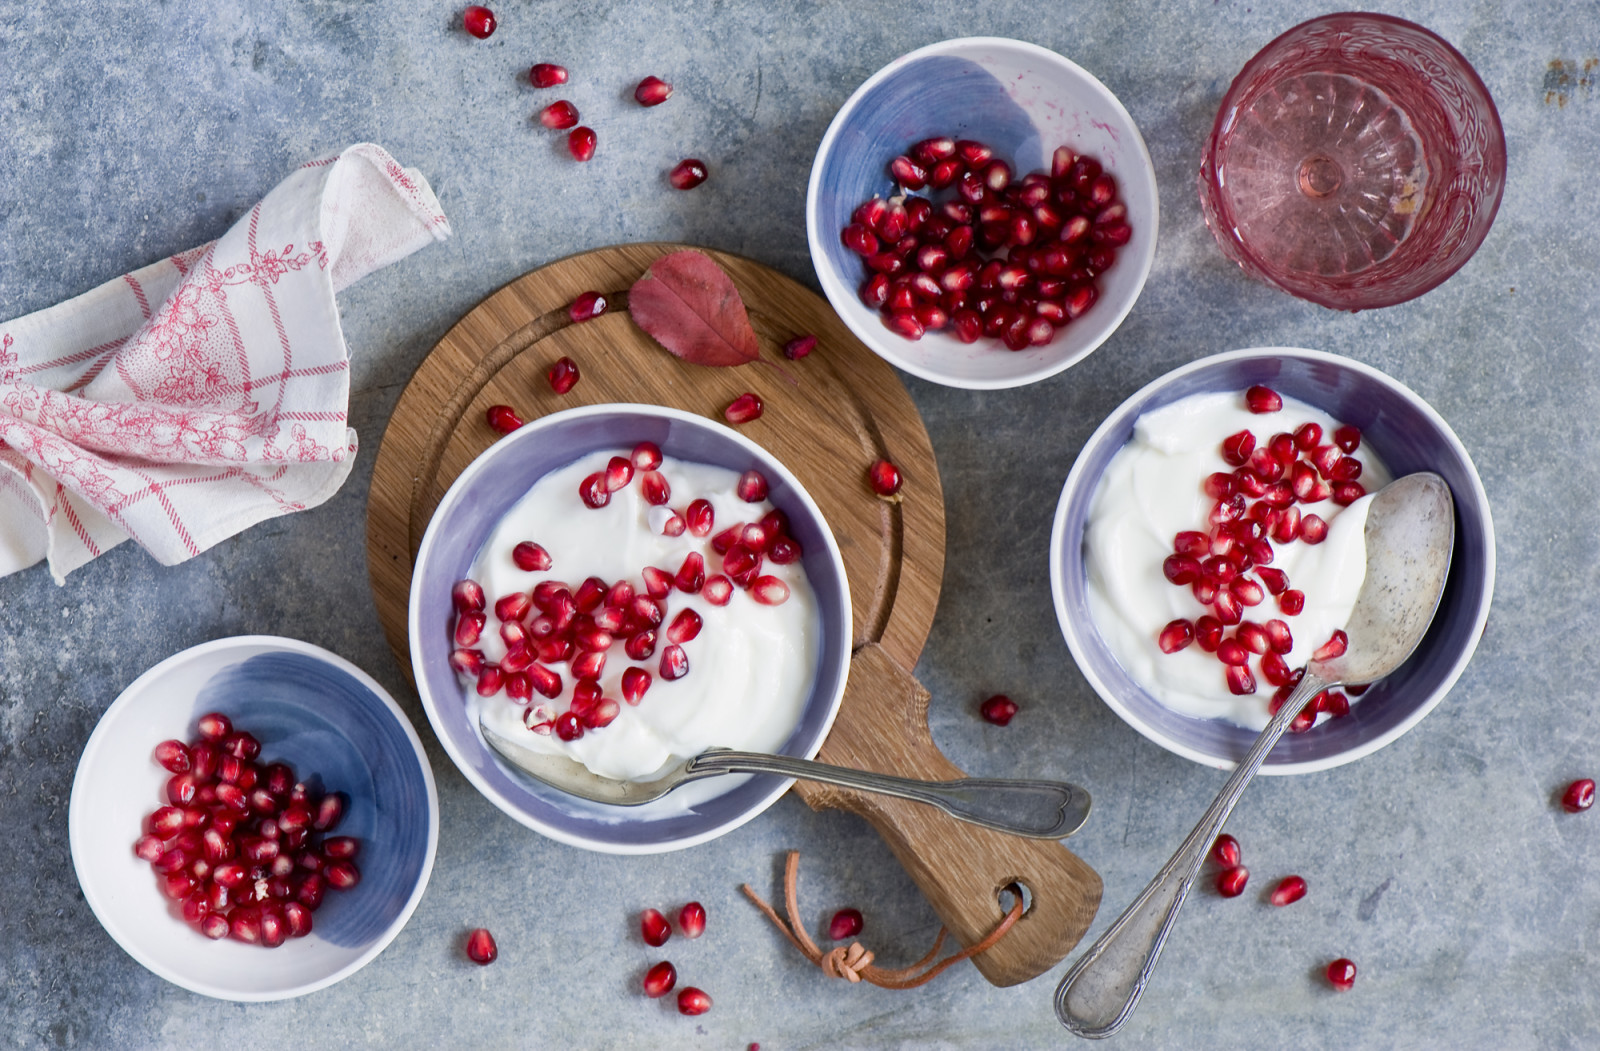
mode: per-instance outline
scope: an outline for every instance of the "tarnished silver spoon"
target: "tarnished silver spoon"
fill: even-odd
[[[1081,829],[1092,804],[1087,790],[1069,783],[1037,780],[967,778],[938,782],[923,781],[852,769],[781,755],[715,749],[676,764],[648,783],[603,778],[564,756],[529,748],[479,719],[485,741],[505,759],[534,778],[567,793],[596,802],[635,806],[657,799],[685,782],[729,773],[764,773],[826,783],[922,802],[937,807],[958,820],[1023,837],[1059,840]]]
[[[1062,1023],[1076,1035],[1097,1039],[1114,1035],[1132,1014],[1206,854],[1244,790],[1291,722],[1317,693],[1336,686],[1365,684],[1389,674],[1410,656],[1433,619],[1448,573],[1454,541],[1453,503],[1447,484],[1437,474],[1422,472],[1396,480],[1375,494],[1365,523],[1366,575],[1345,631],[1349,642],[1343,656],[1309,663],[1299,684],[1279,708],[1192,832],[1139,896],[1071,967],[1056,990],[1055,1009]]]

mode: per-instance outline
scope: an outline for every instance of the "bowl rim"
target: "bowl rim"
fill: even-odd
[[[1501,205],[1509,173],[1508,148],[1503,123],[1491,92],[1474,66],[1462,52],[1440,34],[1416,22],[1398,16],[1372,11],[1337,11],[1319,15],[1290,26],[1263,45],[1239,68],[1222,97],[1210,131],[1202,149],[1197,181],[1205,187],[1200,196],[1214,195],[1219,203],[1226,200],[1216,175],[1215,154],[1229,111],[1235,109],[1248,76],[1260,68],[1262,57],[1291,37],[1321,23],[1344,19],[1358,18],[1414,31],[1436,42],[1455,63],[1469,86],[1479,92],[1488,105],[1487,124],[1496,137],[1499,177],[1493,200],[1485,210],[1485,226],[1475,245],[1463,257],[1425,288],[1402,296],[1382,295],[1358,306],[1332,301],[1332,297],[1310,289],[1293,289],[1277,277],[1263,258],[1238,235],[1236,227],[1222,228],[1207,220],[1205,226],[1218,238],[1223,238],[1248,261],[1249,267],[1239,264],[1249,275],[1286,294],[1331,310],[1351,313],[1400,305],[1432,292],[1460,271],[1477,253],[1489,236]]]
[[[842,584],[842,624],[851,625],[854,619],[843,557],[828,521],[807,490],[777,456],[741,433],[705,416],[672,407],[639,403],[611,402],[564,409],[530,421],[486,448],[456,478],[435,507],[414,561],[407,613],[408,645],[416,688],[435,735],[455,766],[480,794],[517,822],[559,843],[602,853],[622,855],[649,855],[689,848],[730,833],[764,812],[793,786],[794,778],[774,778],[773,787],[735,817],[698,833],[656,843],[632,844],[597,839],[554,826],[515,805],[480,777],[456,742],[438,728],[435,699],[424,675],[418,640],[421,635],[421,599],[417,581],[438,539],[436,528],[443,508],[457,500],[495,457],[528,440],[550,425],[584,417],[628,412],[676,421],[717,432],[730,439],[760,461],[771,464],[821,526],[826,551]],[[839,684],[813,742],[808,743],[803,758],[814,759],[831,731],[847,686],[854,639],[846,639],[840,650]],[[504,763],[490,752],[493,762]]]
[[[69,847],[78,884],[96,919],[117,944],[147,970],[186,990],[216,999],[246,1003],[270,1002],[297,997],[332,986],[365,967],[395,939],[410,919],[424,895],[436,857],[440,815],[436,783],[422,743],[412,723],[385,688],[355,664],[322,647],[296,639],[270,635],[240,635],[211,640],[171,654],[135,678],[102,713],[79,758],[69,799]],[[242,992],[172,971],[147,954],[127,935],[84,871],[86,846],[80,846],[88,831],[81,826],[82,798],[95,757],[107,745],[111,717],[134,705],[135,698],[176,668],[206,656],[234,649],[297,654],[316,658],[351,676],[369,691],[390,711],[412,747],[426,790],[428,824],[426,850],[416,884],[396,918],[364,952],[338,970],[314,980],[279,989]]]
[[[818,281],[836,314],[862,343],[893,366],[928,381],[960,389],[995,390],[1023,386],[1045,380],[1073,366],[1104,344],[1120,327],[1137,302],[1152,268],[1159,231],[1160,195],[1156,168],[1140,129],[1120,99],[1093,74],[1062,54],[1037,44],[1009,37],[978,36],[953,38],[920,47],[889,62],[855,89],[835,114],[819,144],[810,171],[805,205],[808,248]],[[820,204],[823,163],[859,102],[876,86],[914,60],[986,47],[1013,50],[1065,68],[1068,73],[1082,77],[1131,132],[1132,152],[1148,174],[1151,186],[1152,212],[1148,221],[1149,234],[1137,258],[1138,276],[1130,296],[1115,317],[1105,314],[1100,325],[1104,330],[1082,350],[1014,377],[957,379],[902,354],[884,349],[894,345],[882,340],[889,331],[878,325],[877,332],[866,329],[847,311],[835,305],[827,282],[822,279],[825,258],[821,249]]]
[[[1471,499],[1483,516],[1486,551],[1482,597],[1470,635],[1471,642],[1455,659],[1444,679],[1425,701],[1391,729],[1351,749],[1318,759],[1262,766],[1259,774],[1273,776],[1311,773],[1335,768],[1377,751],[1406,733],[1436,707],[1454,686],[1477,651],[1492,603],[1496,571],[1496,548],[1490,503],[1475,464],[1453,429],[1433,407],[1402,382],[1365,363],[1332,352],[1290,347],[1253,347],[1209,355],[1162,374],[1119,403],[1084,443],[1063,485],[1051,530],[1049,565],[1053,603],[1060,628],[1079,670],[1103,702],[1139,734],[1169,751],[1200,764],[1222,770],[1234,770],[1237,762],[1202,752],[1151,727],[1119,702],[1109,684],[1103,681],[1086,658],[1087,643],[1084,633],[1072,618],[1066,601],[1064,558],[1069,501],[1077,496],[1092,500],[1093,491],[1082,492],[1094,479],[1085,479],[1086,451],[1112,438],[1113,424],[1128,407],[1145,401],[1171,383],[1196,372],[1234,361],[1287,357],[1347,369],[1397,392],[1440,433],[1467,469]]]

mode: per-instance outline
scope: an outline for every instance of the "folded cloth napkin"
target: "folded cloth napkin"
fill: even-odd
[[[347,425],[349,361],[333,295],[358,279],[451,232],[427,181],[374,144],[361,144],[299,167],[219,239],[143,268],[55,306],[0,325],[0,577],[46,558],[56,581],[130,536],[165,565],[181,562],[263,519],[315,506],[334,495],[350,471],[358,442]]]

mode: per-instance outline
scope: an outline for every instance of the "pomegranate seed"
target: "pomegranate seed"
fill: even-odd
[[[690,902],[681,908],[678,919],[680,930],[685,937],[693,939],[701,936],[704,932],[706,921],[706,909],[698,902]]]
[[[649,440],[637,444],[631,454],[631,460],[636,470],[641,472],[654,470],[660,467],[663,461],[663,456],[659,446]]]
[[[1283,403],[1281,396],[1270,388],[1259,385],[1249,387],[1245,394],[1246,405],[1251,413],[1262,414],[1279,411],[1282,407]]]
[[[1193,642],[1194,638],[1193,626],[1187,619],[1175,619],[1167,624],[1158,635],[1158,644],[1164,653],[1173,653],[1185,648]]]
[[[869,483],[874,492],[881,496],[888,497],[895,495],[902,487],[902,477],[897,467],[891,462],[885,459],[879,459],[870,466],[868,472]]]
[[[993,151],[988,147],[980,142],[969,140],[961,140],[956,143],[956,155],[970,168],[977,168],[987,163],[993,157]]]
[[[1339,958],[1329,964],[1326,971],[1329,982],[1340,991],[1349,991],[1353,986],[1357,972],[1356,965],[1347,958]]]
[[[1270,899],[1272,904],[1279,907],[1285,906],[1301,899],[1305,895],[1307,887],[1305,880],[1297,875],[1291,875],[1281,880],[1271,893]]]
[[[633,705],[637,705],[651,686],[652,679],[648,672],[631,666],[624,671],[621,681],[621,690],[624,700]]]
[[[230,927],[229,919],[215,912],[214,912],[203,917],[200,922],[200,930],[203,935],[213,940],[221,939],[228,934]]]
[[[677,979],[675,967],[669,961],[662,961],[652,966],[646,973],[642,984],[646,995],[652,998],[658,998],[665,995],[675,987]]]
[[[1347,506],[1364,496],[1366,492],[1364,487],[1359,482],[1347,481],[1338,483],[1332,486],[1332,498],[1335,503],[1341,506]]]
[[[717,606],[725,606],[731,598],[733,587],[732,582],[725,576],[721,574],[716,574],[707,579],[701,590],[702,596],[710,603]]]
[[[748,392],[739,396],[725,409],[724,414],[729,423],[737,425],[747,423],[760,418],[764,410],[764,405],[760,397],[753,393]]]
[[[1245,577],[1237,577],[1229,583],[1229,590],[1236,599],[1245,606],[1255,606],[1264,600],[1265,592],[1261,585]]]
[[[688,658],[681,646],[677,644],[670,644],[663,649],[659,667],[659,674],[662,679],[670,681],[678,679],[686,675],[689,669]]]
[[[597,136],[593,129],[586,126],[579,126],[570,132],[568,138],[568,150],[575,161],[586,162],[592,158],[595,152],[597,143]]]
[[[452,603],[458,613],[481,612],[486,608],[486,598],[482,588],[475,580],[463,579],[454,584],[452,590]]]
[[[798,360],[807,356],[815,349],[817,342],[817,336],[809,334],[804,334],[793,338],[786,342],[783,348],[784,356],[790,360]]]
[[[708,176],[708,169],[703,161],[693,158],[687,158],[679,162],[670,172],[668,177],[671,185],[678,190],[690,190],[704,183]]]
[[[642,576],[648,596],[654,599],[664,598],[669,594],[673,586],[674,576],[656,567],[647,566],[642,571]]]
[[[497,600],[494,607],[496,616],[502,621],[518,621],[531,609],[533,604],[529,594],[522,592],[515,592]]]
[[[927,184],[928,174],[926,170],[910,158],[902,155],[896,157],[889,163],[888,170],[891,175],[904,189],[911,190],[921,189]]]
[[[654,908],[647,908],[641,913],[640,924],[642,937],[646,944],[652,947],[658,947],[662,945],[670,938],[671,928],[663,914]]]
[[[1262,658],[1260,664],[1262,674],[1268,684],[1277,687],[1293,684],[1295,677],[1289,668],[1283,656],[1275,652],[1268,652]]]
[[[1327,642],[1313,652],[1312,659],[1318,661],[1324,661],[1331,660],[1343,655],[1347,649],[1348,638],[1344,631],[1335,629]]]
[[[567,82],[569,78],[568,70],[560,65],[547,63],[538,63],[531,67],[529,79],[532,86],[543,89],[553,87]]]
[[[1230,898],[1239,896],[1244,891],[1249,875],[1247,868],[1241,865],[1236,865],[1217,874],[1215,886],[1221,896]]]
[[[672,582],[680,591],[690,594],[699,592],[704,583],[704,558],[699,552],[689,552]]]
[[[1230,591],[1219,591],[1214,600],[1213,605],[1219,620],[1225,625],[1236,625],[1241,622],[1242,618],[1243,607],[1237,598]]]
[[[1334,444],[1342,451],[1347,454],[1352,453],[1359,447],[1362,435],[1360,430],[1356,426],[1344,425],[1335,429],[1332,436]]]
[[[992,696],[983,702],[979,709],[981,717],[989,723],[1000,726],[1006,726],[1016,714],[1019,706],[1005,694]]]
[[[673,93],[672,85],[652,75],[647,77],[640,81],[635,90],[634,97],[642,106],[651,107],[659,105],[667,100]]]
[[[855,937],[863,930],[864,922],[861,912],[854,908],[844,908],[835,913],[830,922],[829,933],[831,939],[837,941]]]
[[[561,740],[569,742],[581,738],[584,733],[584,727],[579,716],[569,711],[557,717],[555,721],[555,733]]]
[[[1243,647],[1251,652],[1259,655],[1268,653],[1271,649],[1271,643],[1267,630],[1261,626],[1251,622],[1243,622],[1236,632],[1235,638]]]
[[[704,537],[709,535],[713,527],[715,518],[714,509],[710,502],[704,499],[696,499],[690,503],[684,514],[687,529],[693,536]]]
[[[1320,705],[1320,710],[1325,712],[1333,718],[1340,718],[1348,715],[1350,711],[1350,703],[1348,698],[1344,693],[1323,691],[1327,699]]]
[[[514,548],[512,554],[513,562],[521,569],[525,571],[541,571],[551,569],[552,561],[547,551],[541,546],[533,542],[525,541],[517,544]]]
[[[1195,633],[1196,641],[1201,648],[1207,652],[1216,652],[1222,641],[1224,625],[1215,617],[1208,615],[1203,615],[1195,620]]]
[[[606,506],[610,502],[611,494],[607,484],[607,479],[604,471],[598,471],[589,475],[580,483],[579,494],[584,504],[591,509],[598,509]]]
[[[484,928],[475,928],[468,934],[465,945],[467,956],[475,963],[481,965],[487,965],[497,960],[498,952],[495,940],[490,932]]]
[[[1238,866],[1241,855],[1240,846],[1235,837],[1225,833],[1218,836],[1211,851],[1211,856],[1218,864],[1230,869]]]
[[[158,744],[154,750],[154,757],[158,764],[173,773],[182,773],[190,771],[193,765],[190,751],[183,742],[176,740],[167,740]]]
[[[638,621],[652,628],[660,623],[664,614],[659,604],[647,595],[642,595],[635,598],[631,607],[632,614]]]
[[[597,680],[602,674],[608,655],[602,651],[587,651],[572,659],[569,666],[574,677],[581,680]]]
[[[1246,695],[1253,694],[1256,690],[1256,683],[1247,665],[1228,665],[1225,677],[1230,693],[1237,695]]]
[[[568,100],[559,100],[543,108],[538,115],[539,122],[547,128],[555,130],[565,130],[576,126],[579,120],[579,110]]]
[[[1293,435],[1294,444],[1298,450],[1308,452],[1314,450],[1321,442],[1323,435],[1323,431],[1320,425],[1314,422],[1307,422],[1296,429]]]
[[[468,33],[479,39],[486,39],[494,33],[497,23],[495,16],[489,8],[483,6],[473,5],[465,8],[463,12],[463,26]]]
[[[195,777],[189,772],[176,774],[168,780],[166,787],[166,796],[169,802],[177,806],[186,806],[193,801],[199,786]]]
[[[666,632],[667,638],[674,643],[685,643],[693,640],[700,632],[702,625],[702,618],[692,609],[685,608],[678,613],[669,626]]]
[[[524,422],[516,412],[511,407],[503,405],[490,406],[486,414],[488,423],[491,428],[503,434],[509,434],[521,427]]]
[[[251,944],[259,942],[261,937],[260,914],[254,907],[240,907],[233,910],[229,917],[230,927],[229,933],[234,939]]]
[[[1199,579],[1202,571],[1201,562],[1191,557],[1180,555],[1167,556],[1163,563],[1163,572],[1169,582],[1181,586],[1191,584]]]
[[[1228,666],[1243,666],[1247,664],[1249,657],[1249,651],[1236,639],[1225,639],[1220,645],[1217,651],[1217,658]],[[1230,686],[1232,681],[1230,676]]]
[[[342,817],[343,813],[343,802],[340,796],[336,794],[330,794],[323,797],[318,806],[312,827],[320,831],[326,831],[336,826]]]
[[[659,470],[644,470],[639,475],[640,491],[649,505],[660,506],[667,504],[671,495],[671,488],[664,475]]]
[[[756,503],[765,500],[769,491],[769,486],[767,481],[761,473],[755,470],[748,470],[742,474],[737,483],[736,491],[740,499],[749,503]]]
[[[1206,493],[1214,499],[1223,500],[1233,495],[1235,484],[1235,475],[1225,472],[1214,472],[1207,477],[1203,486]]]
[[[925,334],[926,328],[912,313],[891,313],[885,320],[886,326],[899,335],[911,341],[917,341]]]
[[[1242,430],[1224,439],[1222,446],[1222,455],[1225,461],[1234,467],[1242,466],[1247,462],[1256,445],[1256,440],[1253,434],[1247,430]]]
[[[1287,589],[1278,596],[1279,609],[1287,615],[1297,615],[1303,610],[1305,598],[1304,593],[1296,589]]]
[[[691,1016],[703,1015],[710,1010],[712,1005],[711,998],[703,991],[695,987],[687,987],[679,992],[677,1000],[680,1013]]]
[[[1300,521],[1300,538],[1308,544],[1320,544],[1326,537],[1328,528],[1327,524],[1320,516],[1313,514],[1304,514]]]
[[[1286,655],[1293,649],[1293,638],[1289,627],[1284,621],[1277,619],[1268,620],[1263,628],[1268,645],[1272,652],[1282,655]]]
[[[1569,812],[1576,813],[1588,809],[1593,805],[1595,794],[1595,780],[1586,778],[1574,781],[1566,789],[1562,799],[1562,807]]]
[[[774,576],[764,575],[756,578],[750,587],[751,597],[760,604],[774,606],[784,603],[790,597],[790,590],[786,583]]]

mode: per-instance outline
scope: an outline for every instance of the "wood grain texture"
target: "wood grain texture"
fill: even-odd
[[[926,724],[927,695],[910,674],[929,633],[941,583],[945,539],[942,495],[932,448],[916,408],[892,369],[857,340],[822,298],[782,275],[744,258],[708,250],[739,287],[760,342],[762,362],[730,369],[687,365],[673,357],[635,326],[626,313],[626,291],[655,258],[687,246],[640,243],[571,256],[522,276],[485,299],[446,334],[417,370],[397,404],[377,455],[368,510],[368,557],[378,614],[404,674],[411,676],[406,620],[412,561],[437,503],[460,472],[499,437],[484,420],[489,405],[510,404],[527,420],[570,407],[617,401],[667,405],[721,420],[724,407],[749,390],[765,401],[764,416],[738,429],[783,460],[815,499],[837,538],[850,582],[856,655],[838,720],[818,758],[889,773],[946,778],[963,776],[932,744]],[[929,807],[801,782],[795,789],[812,808],[832,807],[859,813],[872,822],[961,943],[976,943],[1001,918],[997,890],[1018,878],[1031,888],[1035,906],[1012,933],[974,961],[988,980],[1002,986],[1028,980],[1059,962],[1084,933],[1099,901],[1100,881],[1092,869],[1056,843],[1014,839],[959,823]],[[899,503],[878,499],[865,482],[867,465],[883,456],[896,462],[905,480]],[[612,302],[607,314],[581,325],[569,322],[565,307],[584,291],[600,291]],[[577,361],[583,378],[566,396],[555,395],[544,377],[562,355]],[[818,335],[817,350],[797,363],[782,358],[782,343],[805,331]]]

